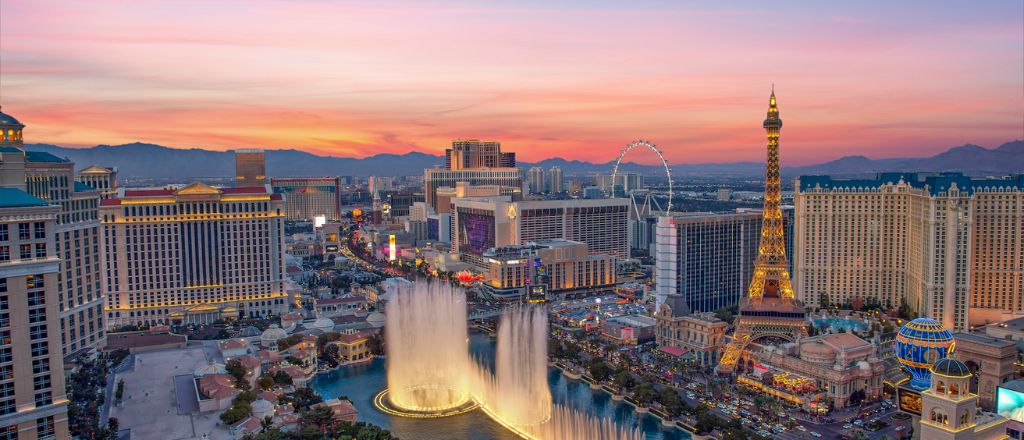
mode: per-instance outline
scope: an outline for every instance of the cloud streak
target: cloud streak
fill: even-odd
[[[856,153],[883,158],[927,154],[966,142],[992,145],[1024,135],[1024,27],[1020,2],[992,3],[983,8],[953,2],[904,4],[869,2],[844,5],[778,2],[770,7],[754,2],[730,4],[730,8],[679,8],[662,2],[499,2],[483,6],[457,0],[374,3],[266,0],[221,2],[152,0],[127,3],[107,0],[83,3],[41,0],[6,4],[0,24],[4,34],[3,109],[28,124],[28,140],[78,146],[144,141],[185,148],[296,148],[321,154],[356,156],[412,150],[439,153],[454,137],[498,139],[526,161],[554,156],[595,161],[609,161],[623,145],[638,137],[656,141],[673,163],[763,159],[763,118],[770,83],[776,83],[783,120],[783,161],[794,166]]]

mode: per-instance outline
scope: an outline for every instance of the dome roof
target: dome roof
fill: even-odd
[[[318,319],[313,323],[313,327],[324,332],[332,331],[335,325],[334,321],[329,318],[324,317],[319,319]]]
[[[252,412],[255,414],[272,412],[274,409],[274,404],[268,400],[264,399],[263,397],[259,397],[256,401],[252,402],[251,407]]]
[[[287,337],[287,332],[276,324],[271,324],[268,329],[263,332],[260,337],[262,341],[276,341]]]
[[[935,363],[931,370],[933,374],[937,374],[949,377],[966,377],[971,375],[971,374],[967,366],[961,361],[949,358],[944,358]]]
[[[386,316],[382,313],[378,312],[373,312],[366,318],[366,322],[370,324],[375,327],[379,327],[383,326],[386,320]]]
[[[7,114],[0,112],[0,125],[10,125],[25,126],[15,118]]]
[[[807,342],[800,347],[800,357],[805,360],[834,360],[836,357],[836,352],[832,348],[820,341]]]

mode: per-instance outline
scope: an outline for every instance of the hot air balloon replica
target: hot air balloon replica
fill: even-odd
[[[919,390],[925,390],[931,386],[931,373],[930,368],[938,361],[952,354],[955,345],[952,333],[936,320],[929,318],[918,318],[909,322],[899,329],[893,344],[896,357],[910,375],[910,387]]]

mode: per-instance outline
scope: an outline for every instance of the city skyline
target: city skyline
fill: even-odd
[[[979,10],[950,3],[938,9],[924,5],[736,5],[729,10],[647,3],[628,9],[607,3],[550,7],[536,3],[480,7],[452,1],[423,4],[390,3],[371,7],[318,3],[248,2],[244,5],[152,2],[136,9],[112,2],[90,2],[88,9],[46,1],[3,5],[3,110],[31,122],[31,140],[67,146],[148,142],[179,148],[238,149],[297,149],[323,155],[363,157],[377,153],[421,152],[440,155],[454,138],[498,139],[528,162],[552,157],[601,162],[613,158],[621,146],[638,137],[655,140],[672,163],[763,161],[759,132],[749,127],[773,81],[789,118],[785,145],[792,165],[804,165],[856,154],[874,158],[928,156],[965,143],[993,146],[1021,137],[1024,63],[1020,3]],[[636,162],[652,162],[639,153]]]

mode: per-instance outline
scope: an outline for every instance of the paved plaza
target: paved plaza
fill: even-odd
[[[232,439],[226,428],[220,424],[218,412],[202,414],[195,413],[195,397],[176,390],[187,389],[190,394],[195,388],[187,385],[195,368],[208,363],[208,356],[202,345],[183,349],[170,349],[136,354],[133,367],[116,375],[115,381],[123,379],[125,383],[124,399],[121,406],[112,408],[111,415],[119,420],[121,428],[131,430],[131,439],[164,439],[168,440],[191,439],[202,439],[205,433],[210,440]]]

